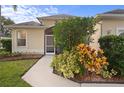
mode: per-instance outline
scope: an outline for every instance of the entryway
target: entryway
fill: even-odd
[[[55,50],[54,41],[54,36],[52,35],[45,35],[45,53],[48,54],[55,54]]]
[[[55,49],[54,38],[53,34],[52,27],[48,28],[45,30],[45,37],[44,35],[45,41],[45,54],[55,54]]]

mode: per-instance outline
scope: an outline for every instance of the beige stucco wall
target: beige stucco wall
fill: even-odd
[[[12,52],[18,52],[29,53],[33,53],[44,54],[44,30],[40,29],[14,29],[12,32]],[[27,45],[23,47],[24,46],[17,46],[17,31],[26,31],[27,33],[27,39],[26,43]]]
[[[124,29],[124,20],[116,20],[112,19],[114,20],[103,20],[102,25],[102,36],[108,35],[107,34],[107,32],[110,31],[110,35],[118,35],[118,29]]]
[[[101,35],[101,23],[100,25],[101,21],[100,23],[96,24],[95,28],[96,32],[91,36],[92,42],[90,44],[91,47],[95,49],[99,49],[99,45],[98,41]]]
[[[48,26],[54,25],[56,22],[55,20],[42,20],[42,24]]]

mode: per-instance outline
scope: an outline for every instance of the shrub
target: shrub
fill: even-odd
[[[11,52],[12,50],[12,43],[11,39],[2,39],[1,41],[3,48],[7,51]]]
[[[87,17],[81,18],[75,17],[77,18],[71,18],[66,20],[60,21],[62,22],[57,23],[53,29],[53,33],[55,38],[55,41],[56,45],[62,49],[63,52],[63,50],[67,50],[69,51],[75,46],[81,43],[89,43],[90,41],[90,35],[92,35],[95,31],[94,27],[96,23],[95,20],[95,18],[91,17]]]
[[[78,50],[80,57],[79,57],[81,64],[83,64],[87,70],[91,72],[95,72],[96,74],[100,74],[101,71],[103,67],[108,65],[108,62],[106,60],[108,59],[103,55],[103,51],[102,50],[98,50],[98,54],[95,49],[91,49],[88,45],[82,44],[81,44],[77,46],[77,50]]]
[[[124,37],[117,36],[111,35],[109,36],[105,36],[100,38],[99,40],[100,48],[102,48],[103,49],[105,53],[104,52],[105,55],[108,59],[110,65],[109,68],[111,68],[111,67],[115,69],[120,72],[120,75],[123,76],[124,76]]]
[[[108,71],[107,65],[108,66],[109,65],[107,61],[107,58],[102,54],[104,53],[103,50],[99,49],[101,50],[96,51],[96,50],[91,48],[87,45],[83,44],[79,44],[77,47],[77,50],[79,54],[79,59],[82,65],[83,63],[84,66],[89,72],[101,75],[102,76],[104,77],[102,78],[111,78],[112,76],[117,74],[117,72],[113,69],[110,70],[112,71]]]
[[[105,78],[111,78],[112,76],[117,74],[117,72],[113,69],[110,70],[112,71],[108,71],[108,70],[107,66],[109,65],[107,61],[107,58],[102,54],[105,53],[101,50],[98,50],[98,53],[95,49],[91,49],[88,45],[84,44],[79,44],[78,46],[74,48],[69,52],[70,51],[65,51],[61,54],[57,55],[54,57],[51,65],[59,74],[63,74],[64,76],[64,77],[68,78],[72,78],[76,75],[74,74],[79,75],[84,75],[84,72],[87,71],[91,73],[93,73],[103,76]]]
[[[79,63],[77,54],[73,51],[69,52],[68,51],[64,51],[62,54],[56,55],[53,59],[51,66],[60,74],[64,74],[62,75],[66,78],[72,78],[76,75],[74,74],[81,74],[82,76],[83,72],[83,67],[80,67],[80,63]]]
[[[0,56],[9,56],[10,54],[11,53],[3,49],[1,49],[0,52]]]

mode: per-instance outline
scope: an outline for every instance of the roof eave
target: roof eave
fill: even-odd
[[[110,17],[112,16],[113,17],[124,17],[124,14],[98,14],[98,16],[105,17],[103,16],[108,17],[106,16]]]
[[[48,28],[53,26],[54,25],[48,26],[18,26],[8,25],[4,27],[15,29],[13,28],[27,28],[27,29],[31,28],[44,29]]]
[[[48,28],[45,26],[15,26],[9,25],[4,27],[11,28]]]

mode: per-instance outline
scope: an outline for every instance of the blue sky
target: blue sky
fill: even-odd
[[[34,6],[28,5],[18,5],[17,11],[15,12],[13,11],[12,6],[6,5],[2,5],[1,13],[3,16],[11,18],[15,23],[19,23],[29,21],[37,21],[36,17],[46,16],[58,14],[67,14],[79,16],[95,16],[97,14],[112,10],[117,9],[124,9],[124,5],[120,6],[122,5],[114,5],[116,6],[112,5],[32,5]]]

